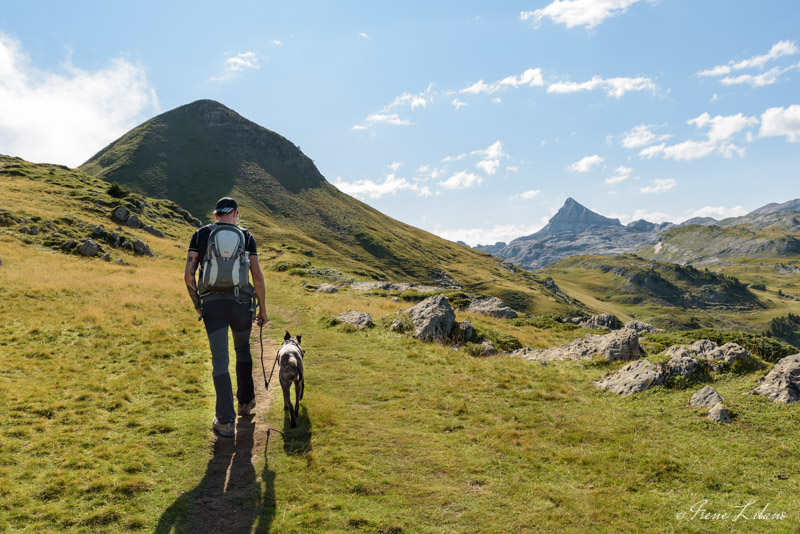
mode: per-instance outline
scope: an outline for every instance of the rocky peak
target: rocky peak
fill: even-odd
[[[590,227],[622,226],[619,219],[615,219],[608,218],[590,210],[573,199],[569,197],[556,214],[550,219],[548,223],[538,234],[555,234],[564,232],[579,233]]]

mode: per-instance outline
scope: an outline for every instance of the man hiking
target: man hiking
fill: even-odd
[[[214,214],[216,222],[198,229],[191,238],[185,269],[185,282],[198,316],[204,321],[212,356],[212,374],[216,396],[215,418],[212,423],[213,430],[225,437],[234,437],[236,413],[234,409],[232,386],[229,370],[228,327],[231,331],[236,357],[237,398],[239,415],[249,415],[256,405],[252,373],[252,360],[249,343],[253,319],[257,304],[256,322],[260,327],[268,320],[265,311],[265,283],[258,261],[256,241],[249,231],[236,225],[239,218],[238,206],[235,200],[226,196],[217,202]],[[199,267],[199,280],[194,279]],[[249,274],[254,282],[251,286]]]

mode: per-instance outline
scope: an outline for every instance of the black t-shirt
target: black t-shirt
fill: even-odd
[[[199,254],[198,260],[200,264],[202,273],[202,263],[208,248],[208,239],[212,230],[212,225],[207,225],[197,230],[192,237],[189,246],[188,251],[193,251]],[[245,250],[250,255],[257,255],[257,247],[255,239],[249,230],[238,227],[245,234]],[[235,225],[220,222],[214,224],[221,225],[235,226]]]

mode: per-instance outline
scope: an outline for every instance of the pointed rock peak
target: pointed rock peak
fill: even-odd
[[[622,226],[619,220],[605,217],[590,210],[573,199],[569,197],[564,204],[541,231],[543,233],[553,234],[564,232],[571,232],[576,233],[581,232],[592,226]]]

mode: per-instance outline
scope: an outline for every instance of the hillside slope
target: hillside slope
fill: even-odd
[[[243,224],[252,230],[261,243],[276,245],[287,243],[302,249],[311,249],[316,262],[365,278],[429,283],[465,289],[499,297],[521,311],[554,311],[568,308],[543,286],[535,276],[502,267],[499,260],[479,251],[443,239],[395,220],[338,190],[323,178],[311,160],[287,139],[244,118],[216,101],[201,100],[162,114],[133,129],[94,156],[80,168],[87,173],[149,195],[174,200],[207,221],[216,199],[225,195],[235,196],[241,207]]]

